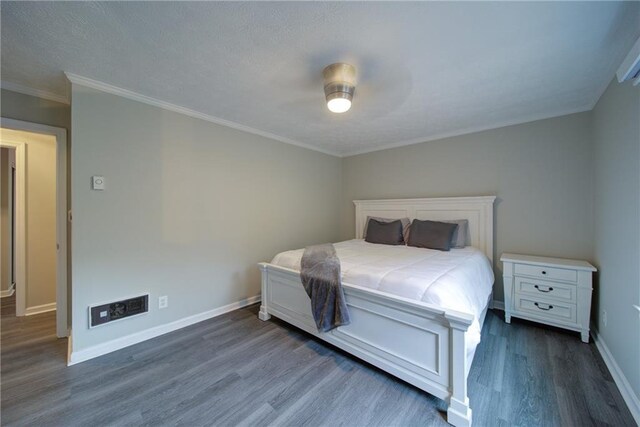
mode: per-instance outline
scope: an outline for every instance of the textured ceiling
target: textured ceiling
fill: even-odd
[[[2,1],[1,81],[64,95],[66,91],[65,71],[106,83],[332,153],[344,155],[591,109],[640,33],[640,2],[558,2],[554,3],[502,2],[369,3],[299,2],[182,2],[42,3]],[[321,72],[324,66],[337,61],[347,61],[357,66],[359,81],[351,111],[342,115],[331,114],[324,104]]]

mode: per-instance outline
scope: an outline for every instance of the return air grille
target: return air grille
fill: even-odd
[[[90,328],[102,325],[111,322],[142,314],[148,312],[148,302],[149,294],[113,302],[89,307],[89,314]]]

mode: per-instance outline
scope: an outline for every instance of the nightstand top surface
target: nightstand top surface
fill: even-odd
[[[534,265],[558,267],[561,268],[569,268],[579,270],[593,271],[594,272],[598,270],[595,267],[586,261],[561,258],[546,257],[527,255],[508,253],[503,253],[500,259],[503,262],[511,262]]]

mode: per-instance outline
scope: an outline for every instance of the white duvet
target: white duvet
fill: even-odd
[[[466,339],[468,355],[472,358],[480,339],[482,313],[485,309],[494,284],[494,276],[489,260],[480,250],[470,247],[445,252],[401,245],[396,246],[368,243],[363,240],[356,239],[333,244],[341,263],[342,282],[369,288],[407,298],[433,304],[443,308],[467,313],[474,316],[474,320],[468,331]],[[282,252],[274,257],[272,264],[299,271],[302,256],[304,249]]]

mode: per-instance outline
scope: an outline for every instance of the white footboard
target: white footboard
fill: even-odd
[[[260,320],[267,320],[273,315],[318,337],[402,379],[448,403],[447,421],[456,426],[470,426],[472,417],[467,394],[467,365],[465,334],[474,319],[472,315],[443,309],[429,304],[418,302],[349,284],[343,284],[344,291],[352,322],[347,326],[340,327],[328,333],[319,333],[312,317],[309,298],[303,288],[297,271],[261,262],[262,280],[262,303],[259,314]]]

